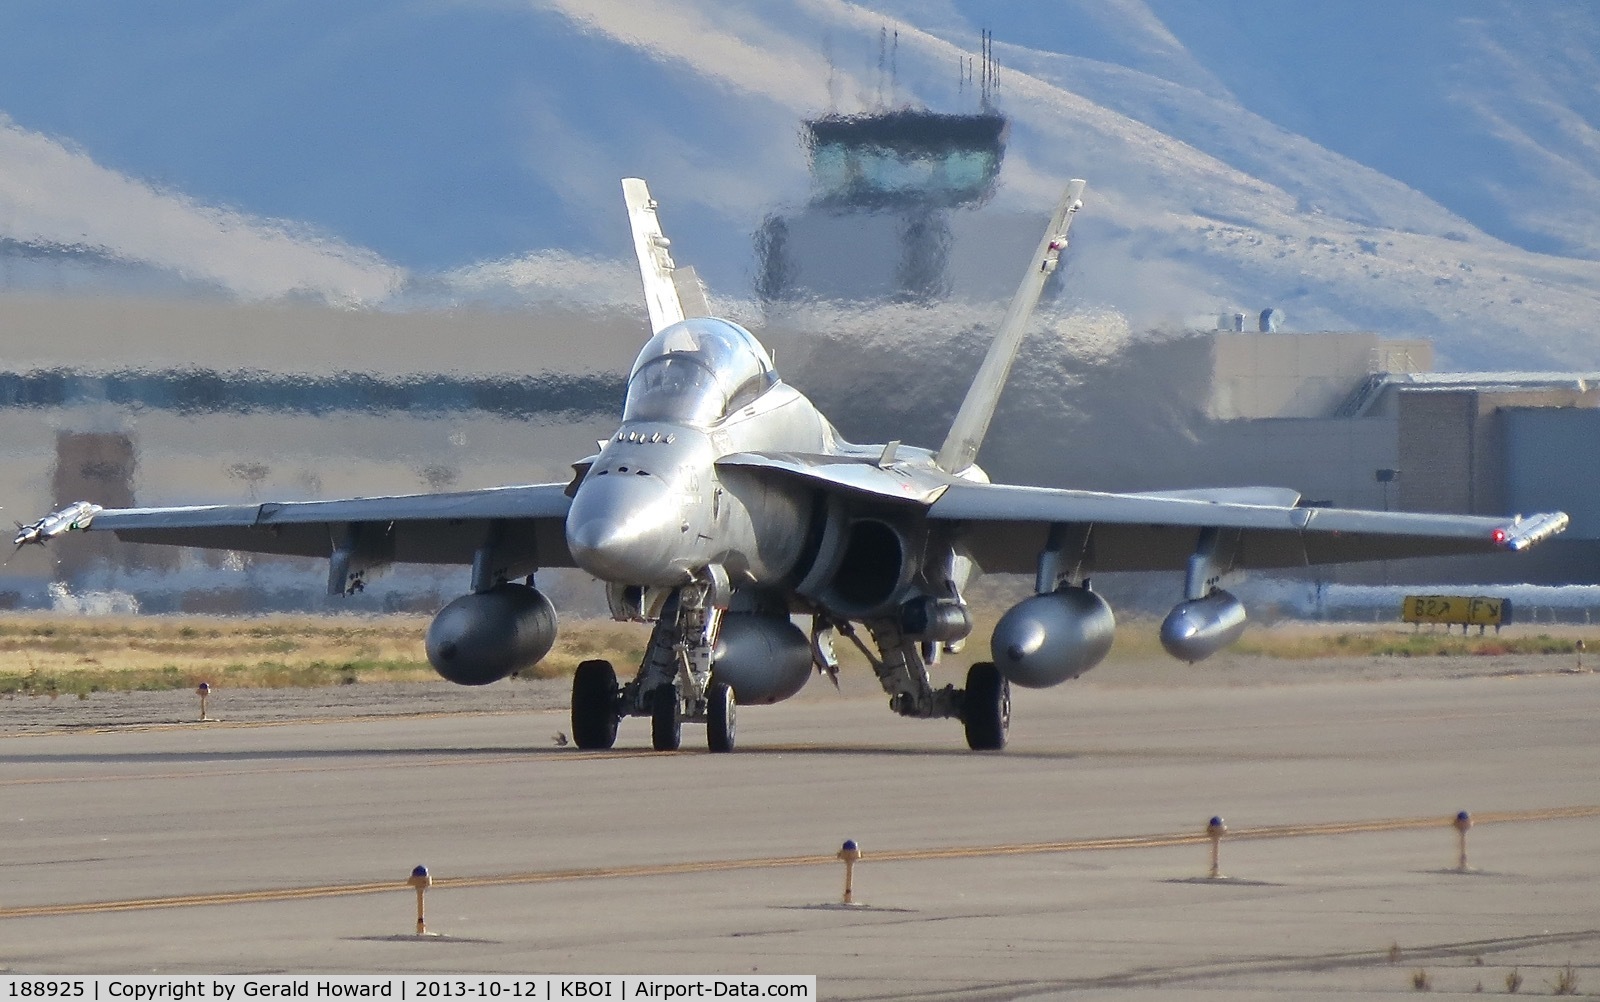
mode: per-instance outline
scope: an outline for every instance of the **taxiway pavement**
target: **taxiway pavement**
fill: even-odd
[[[1571,962],[1583,992],[1600,986],[1600,675],[1546,675],[1242,687],[1109,688],[1078,683],[1017,695],[1011,747],[999,755],[967,752],[957,723],[897,720],[876,697],[816,695],[776,707],[742,708],[735,754],[700,752],[703,730],[686,725],[684,753],[650,753],[646,721],[625,720],[617,751],[600,754],[553,746],[565,711],[241,725],[223,722],[0,737],[0,971],[16,973],[268,972],[815,973],[824,999],[1172,998],[1203,991],[1324,997],[1410,995],[1419,970],[1437,991],[1500,991],[1513,970],[1539,993]],[[420,863],[439,881],[428,897],[429,941],[412,938],[414,898],[402,881]],[[830,858],[846,837],[861,843],[856,909],[838,909],[843,867]],[[1221,845],[1222,880],[1205,880],[1210,847],[1197,836],[1216,813],[1238,834]],[[1468,872],[1456,872],[1455,811],[1473,812]]]

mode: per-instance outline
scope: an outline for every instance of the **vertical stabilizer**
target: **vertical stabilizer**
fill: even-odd
[[[672,275],[680,306],[680,312],[684,318],[712,316],[705,287],[693,266],[679,266]]]
[[[657,202],[651,197],[645,181],[635,178],[623,178],[622,184],[653,333],[684,319],[685,315],[673,273],[677,268],[670,254],[670,242],[664,234],[657,216]]]
[[[1068,241],[1068,231],[1086,187],[1085,180],[1073,179],[1069,183],[1020,284],[946,438],[936,457],[937,466],[949,473],[960,473],[972,465],[987,431],[1022,339],[1025,328],[1042,293],[1045,282],[1056,267]]]

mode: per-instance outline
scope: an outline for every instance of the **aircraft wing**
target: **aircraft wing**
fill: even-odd
[[[350,574],[392,562],[491,565],[509,579],[540,567],[574,567],[565,539],[564,524],[570,501],[561,482],[458,492],[320,501],[98,510],[72,527],[84,531],[110,531],[124,541],[331,559],[330,591],[347,589]]]
[[[1120,494],[971,483],[952,484],[927,509],[930,520],[960,523],[960,537],[972,558],[988,572],[1032,573],[1052,525],[1089,530],[1095,569],[1102,571],[1181,569],[1195,550],[1198,530],[1209,528],[1240,531],[1234,566],[1243,570],[1315,564],[1483,553],[1524,549],[1565,529],[1568,517],[1561,512],[1514,518],[1287,506],[1212,499],[1227,497],[1227,491],[1181,492],[1174,494]],[[1245,488],[1239,496],[1250,497],[1261,488]]]
[[[1032,574],[1053,526],[1088,532],[1097,571],[1182,570],[1196,548],[1199,531],[1210,528],[1239,531],[1234,567],[1248,569],[1521,550],[1565,529],[1568,517],[1562,512],[1519,518],[1374,511],[1296,506],[1298,495],[1290,489],[1262,487],[1218,488],[1129,494],[991,484],[951,478],[920,463],[879,463],[870,458],[784,453],[745,453],[720,459],[718,468],[737,467],[761,475],[802,479],[822,489],[871,503],[921,506],[929,520],[952,524],[965,550],[986,572]]]

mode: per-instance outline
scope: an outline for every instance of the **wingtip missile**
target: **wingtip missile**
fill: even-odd
[[[78,501],[50,513],[32,523],[17,523],[17,534],[12,541],[17,549],[27,545],[43,545],[64,532],[87,529],[102,507],[86,501]]]
[[[1512,551],[1521,551],[1564,531],[1568,527],[1569,519],[1565,512],[1556,512],[1535,515],[1525,518],[1518,517],[1510,526],[1494,529],[1495,542]]]

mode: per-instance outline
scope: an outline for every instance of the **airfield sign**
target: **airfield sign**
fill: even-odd
[[[1503,626],[1512,622],[1512,604],[1510,599],[1501,597],[1431,595],[1411,595],[1404,598],[1402,608],[1402,621],[1410,623],[1441,623],[1454,625]]]

